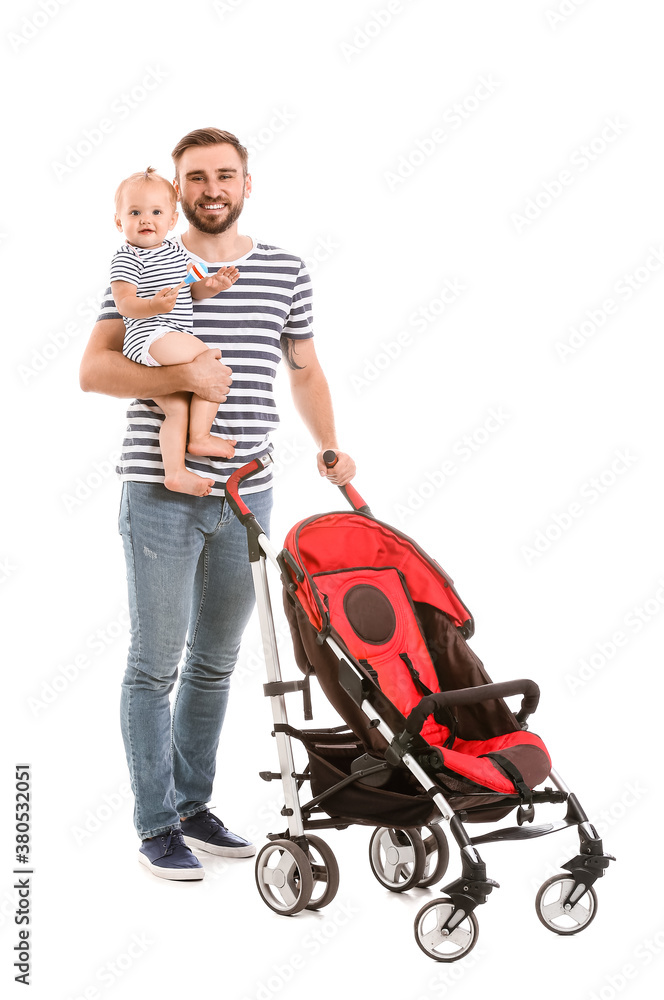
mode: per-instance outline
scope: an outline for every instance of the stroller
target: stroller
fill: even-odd
[[[581,931],[596,917],[597,901],[594,884],[612,859],[575,795],[553,769],[544,742],[528,730],[527,720],[537,707],[540,689],[531,679],[493,683],[466,641],[474,632],[473,620],[444,571],[412,539],[376,519],[352,485],[340,488],[353,510],[311,516],[291,528],[281,553],[276,551],[238,493],[240,484],[272,461],[268,454],[235,471],[226,485],[227,500],[246,529],[268,676],[263,692],[271,701],[280,772],[260,772],[264,781],[282,780],[287,831],[272,835],[256,857],[256,881],[260,895],[270,908],[284,916],[325,906],[335,897],[339,881],[338,865],[330,847],[312,831],[360,824],[374,826],[369,849],[371,869],[382,886],[396,892],[433,885],[445,875],[450,854],[441,821],[447,823],[461,854],[461,875],[443,887],[443,896],[427,902],[415,916],[415,938],[420,948],[435,961],[453,962],[468,954],[479,937],[475,911],[499,885],[489,877],[476,847],[495,841],[525,841],[576,825],[580,843],[578,854],[561,867],[566,871],[545,881],[536,896],[537,915],[546,928],[563,936]],[[268,558],[281,573],[285,610],[302,679],[282,681],[266,568]],[[335,728],[299,730],[288,724],[285,696],[299,691],[303,695],[305,720],[311,721],[310,674],[346,724]],[[500,820],[516,809],[516,824],[471,838],[465,824]],[[565,803],[564,818],[533,826],[536,804]],[[309,763],[302,773],[295,769],[292,738],[304,744]],[[521,695],[520,709],[514,714],[503,699]],[[309,782],[313,797],[301,805],[299,792]],[[333,451],[323,455],[329,468],[337,461]],[[536,788],[549,777],[554,787]]]

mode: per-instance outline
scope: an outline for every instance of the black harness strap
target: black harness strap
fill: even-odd
[[[434,717],[441,725],[445,725],[449,730],[449,734],[443,745],[444,748],[452,748],[456,737],[458,720],[449,707],[446,706],[441,708],[437,708]],[[408,670],[415,685],[424,697],[434,694],[421,679],[419,673],[414,666],[407,653],[400,653],[400,657]],[[443,717],[445,721],[441,723],[438,717],[439,715]]]
[[[526,783],[521,773],[511,760],[498,753],[487,753],[478,756],[491,758],[497,762],[500,766],[512,780],[518,792],[521,799],[527,806],[531,806],[533,802],[533,796],[532,791]]]
[[[414,666],[407,653],[401,653],[399,655],[408,670],[413,681],[423,696],[427,696],[433,693],[424,683],[421,679],[419,673]]]
[[[358,662],[362,665],[378,688],[380,688],[377,671],[371,666],[368,660],[364,659],[359,659]]]

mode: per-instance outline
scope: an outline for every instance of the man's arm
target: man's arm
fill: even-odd
[[[284,337],[284,354],[289,373],[292,397],[296,408],[319,448],[317,460],[320,473],[339,486],[347,485],[355,474],[355,463],[349,455],[339,450],[335,427],[332,402],[328,384],[316,355],[313,339],[295,340]],[[337,453],[338,461],[333,469],[327,469],[322,458],[323,451],[331,449]]]
[[[96,392],[121,398],[139,398],[148,399],[181,391],[193,392],[204,399],[220,403],[225,401],[232,381],[230,368],[220,363],[221,351],[209,349],[187,364],[158,367],[149,367],[132,361],[122,354],[125,329],[123,321],[118,319],[99,320],[94,326],[82,359],[80,369],[80,387],[87,392]]]

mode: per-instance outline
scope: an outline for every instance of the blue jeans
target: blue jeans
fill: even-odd
[[[254,606],[253,584],[248,556],[246,531],[221,496],[195,497],[168,491],[160,484],[124,482],[119,521],[125,551],[131,622],[131,641],[121,699],[121,727],[135,800],[134,821],[141,840],[177,828],[181,819],[204,809],[211,798],[219,737],[226,708],[231,674],[237,659],[241,638]],[[242,497],[268,535],[273,491],[268,490]],[[183,649],[185,654],[171,714],[170,696],[176,682]]]

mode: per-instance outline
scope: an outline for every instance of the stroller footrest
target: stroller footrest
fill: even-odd
[[[530,839],[540,837],[577,824],[564,820],[529,827],[518,826],[500,829],[487,834],[471,838],[471,843],[475,845],[501,841]]]

